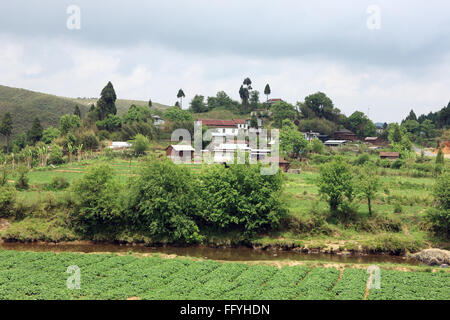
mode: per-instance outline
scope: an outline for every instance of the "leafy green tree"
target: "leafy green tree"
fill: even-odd
[[[305,139],[303,134],[299,131],[295,124],[289,119],[284,119],[282,125],[282,129],[280,133],[280,148],[283,153],[292,157],[297,158],[302,151],[307,147],[308,143]]]
[[[137,134],[135,138],[133,144],[134,151],[136,155],[141,155],[145,153],[149,146],[149,142],[148,138],[141,134]]]
[[[402,125],[407,131],[415,135],[419,133],[420,129],[420,125],[418,121],[410,119],[406,120],[405,120]]]
[[[279,128],[282,126],[282,121],[286,119],[293,120],[297,119],[297,111],[296,111],[294,106],[286,102],[282,101],[278,101],[272,105],[271,110],[273,114],[274,125]]]
[[[328,120],[335,121],[336,119],[336,111],[333,104],[332,100],[328,97],[322,92],[318,92],[310,95],[305,98],[305,106],[314,112],[317,117],[324,118]]]
[[[431,120],[427,119],[423,121],[420,127],[421,127],[421,131],[424,132],[424,133],[427,138],[430,138],[434,137],[435,133],[435,126],[433,122]]]
[[[73,210],[70,211],[69,218],[76,231],[84,235],[104,234],[107,232],[117,232],[123,228],[123,212],[120,195],[123,188],[118,181],[113,175],[113,171],[107,164],[90,168],[73,186],[73,191],[75,203]]]
[[[370,162],[366,162],[362,169],[360,169],[357,178],[357,183],[358,191],[362,197],[363,197],[367,200],[368,204],[369,215],[372,216],[372,207],[371,202],[375,197],[381,185],[379,177],[377,173],[377,169],[375,165]]]
[[[96,125],[99,130],[106,130],[110,132],[116,131],[120,129],[122,125],[122,121],[120,117],[116,115],[110,114],[108,114],[108,116],[102,120],[96,122]]]
[[[152,106],[152,101],[150,98],[148,104],[149,108],[153,107]]]
[[[42,139],[43,133],[43,129],[41,125],[40,120],[36,117],[33,121],[32,126],[29,132],[28,133],[28,140],[33,144],[34,144]]]
[[[98,120],[102,120],[106,118],[109,114],[116,115],[117,113],[117,109],[115,103],[116,99],[117,99],[115,91],[113,86],[111,82],[108,82],[108,84],[102,90],[100,99],[97,101],[97,105],[96,109],[98,117]]]
[[[6,113],[5,113],[0,124],[0,134],[4,136],[6,140],[6,151],[8,154],[9,150],[9,141],[12,134],[13,126],[12,118],[10,113],[8,112]]]
[[[400,129],[400,126],[396,123],[392,123],[394,124],[390,124],[387,129],[389,133],[388,138],[391,143],[397,143],[401,142],[402,137],[402,133]]]
[[[249,100],[251,109],[253,110],[258,108],[260,102],[259,99],[259,91],[255,90],[253,90],[250,95],[250,96]]]
[[[204,96],[200,95],[195,95],[191,102],[190,106],[190,110],[191,108],[192,112],[197,113],[207,112],[208,110],[208,108],[204,101]]]
[[[159,161],[151,161],[148,165],[143,166],[138,176],[132,178],[127,203],[127,219],[132,228],[149,236],[155,241],[163,240],[187,243],[197,242],[203,240],[197,223],[199,198],[194,177],[186,167],[176,165],[170,159]]]
[[[318,184],[319,188],[319,193],[328,203],[332,212],[337,211],[340,205],[342,205],[346,200],[350,202],[353,200],[354,194],[354,187],[352,171],[349,166],[342,157],[336,157],[334,160],[323,165],[320,170],[320,176]]]
[[[42,140],[45,144],[50,144],[54,139],[58,138],[61,134],[60,130],[51,126],[49,127],[43,131],[43,135]]]
[[[61,117],[59,129],[62,135],[65,135],[73,130],[73,129],[81,127],[81,119],[76,115],[65,115]]]
[[[437,178],[435,185],[433,189],[433,193],[435,200],[434,207],[427,211],[427,217],[432,224],[434,231],[438,234],[442,235],[448,239],[450,238],[450,173],[446,172]]]
[[[2,185],[0,183],[0,217],[5,218],[9,217],[13,214],[14,210],[14,206],[16,202],[17,191],[12,187],[6,184]]]
[[[152,113],[149,109],[149,108],[133,105],[132,104],[126,114],[124,114],[122,118],[124,123],[132,123],[136,121],[139,122],[152,122]]]
[[[180,100],[180,106],[182,109],[182,100],[185,96],[185,95],[182,89],[179,89],[178,93],[177,94],[177,98],[181,99]]]
[[[193,119],[192,115],[189,111],[180,109],[181,108],[175,107],[169,107],[164,114],[165,118],[171,121],[192,121]]]
[[[324,146],[321,140],[317,139],[313,139],[311,142],[311,148],[312,152],[319,154],[323,153],[324,149]]]
[[[330,136],[337,130],[337,126],[335,123],[325,119],[321,118],[315,118],[311,119],[305,119],[300,121],[299,125],[299,129],[303,132],[307,132],[311,131],[315,132],[319,132],[326,135],[330,135]]]
[[[241,232],[247,240],[257,233],[277,228],[286,212],[280,197],[283,180],[281,171],[274,175],[260,175],[260,166],[246,165],[232,165],[228,168],[221,166],[211,166],[201,173],[199,189],[199,196],[200,212],[204,222],[203,227],[209,227],[213,230],[228,231],[236,230]]]
[[[356,133],[358,137],[376,136],[376,127],[372,121],[362,112],[358,111],[355,111],[348,119],[348,121],[350,125],[350,130]]]
[[[271,93],[271,89],[269,85],[270,84],[266,84],[264,91],[264,95],[265,94],[267,98],[266,101],[268,101],[269,97],[269,96]]]
[[[15,183],[15,188],[18,190],[28,190],[29,188],[29,179],[27,175],[27,174],[29,171],[29,170],[26,166],[22,165],[19,165],[17,169],[17,179]]]
[[[232,100],[224,91],[218,91],[215,97],[208,97],[207,100],[208,109],[210,110],[221,107],[230,108],[237,105],[238,104],[237,102]]]

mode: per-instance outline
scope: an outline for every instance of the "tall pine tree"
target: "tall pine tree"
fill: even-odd
[[[264,94],[267,96],[267,100],[266,100],[268,103],[269,95],[271,94],[271,90],[269,84],[266,84],[264,91]]]
[[[28,133],[28,140],[33,144],[34,144],[39,141],[40,141],[43,135],[43,129],[41,125],[40,120],[36,117],[33,121],[32,126],[29,132]]]
[[[116,115],[117,113],[117,109],[115,103],[116,99],[117,99],[115,91],[113,86],[111,82],[108,82],[108,83],[103,89],[101,92],[101,96],[97,103],[97,112],[99,120],[103,120],[104,119],[110,114]]]

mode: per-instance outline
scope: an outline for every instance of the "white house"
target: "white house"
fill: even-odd
[[[151,117],[153,118],[153,124],[156,126],[162,125],[166,122],[160,117],[161,116],[155,115]]]
[[[345,144],[348,141],[346,140],[327,140],[324,144],[324,145],[329,146],[333,146],[333,147],[337,146],[341,146]]]

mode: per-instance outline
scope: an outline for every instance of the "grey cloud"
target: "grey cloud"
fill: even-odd
[[[444,54],[450,50],[450,24],[447,19],[450,14],[450,3],[441,0],[419,1],[326,1],[304,2],[283,0],[275,1],[219,1],[201,0],[179,1],[114,1],[98,0],[58,1],[17,0],[1,4],[0,31],[29,36],[63,37],[83,42],[89,45],[119,47],[139,44],[162,45],[169,49],[192,53],[213,54],[236,54],[259,57],[294,57],[299,58],[322,57],[364,64],[413,66],[418,64],[431,64],[442,59]],[[67,16],[65,10],[69,4],[78,4],[82,11],[82,30],[70,31],[65,28]],[[381,9],[382,29],[375,31],[366,27],[368,5],[376,3]]]

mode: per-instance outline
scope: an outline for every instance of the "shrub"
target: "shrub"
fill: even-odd
[[[207,225],[224,231],[237,228],[243,232],[244,236],[248,237],[252,237],[256,232],[278,227],[285,213],[285,211],[280,200],[280,195],[282,183],[282,176],[281,171],[274,175],[260,175],[260,166],[246,165],[231,165],[228,169],[222,166],[213,166],[206,169],[201,176],[200,194],[201,212],[202,217]]]
[[[320,170],[320,177],[318,185],[319,187],[319,194],[329,203],[331,211],[336,211],[339,205],[343,204],[344,200],[351,202],[354,194],[353,177],[352,173],[349,167],[342,157],[337,157],[331,162],[323,165]]]
[[[436,179],[436,182],[433,190],[433,194],[435,199],[435,206],[427,211],[427,216],[428,220],[432,223],[434,231],[439,234],[443,235],[448,238],[450,234],[449,230],[450,228],[450,173],[447,172],[441,176]]]
[[[395,161],[391,163],[391,168],[396,169],[400,169],[403,165],[404,167],[404,160],[400,159],[399,159],[395,160]]]
[[[19,190],[27,190],[29,187],[29,179],[27,176],[28,171],[29,171],[27,167],[23,165],[22,165],[18,167],[17,171],[18,175],[17,180],[15,184],[16,189]]]
[[[391,161],[387,159],[382,159],[381,161],[380,159],[379,166],[380,166],[384,168],[390,168],[391,166]]]
[[[134,147],[135,154],[140,155],[144,154],[146,150],[147,150],[149,146],[149,142],[148,138],[141,134],[137,134],[135,138],[133,147]]]
[[[143,232],[148,235],[154,240],[167,240],[173,242],[196,242],[202,239],[199,233],[199,229],[196,222],[198,211],[198,194],[196,188],[196,181],[187,168],[175,164],[170,160],[164,160],[162,161],[153,161],[141,169],[139,176],[132,179],[129,190],[127,205],[127,217],[129,225],[138,231]]]
[[[70,185],[66,178],[58,176],[54,176],[48,186],[48,189],[51,190],[63,190],[69,187]]]
[[[52,146],[49,159],[49,163],[52,164],[56,165],[63,164],[65,161],[63,155],[63,149],[59,146],[55,144]]]
[[[319,154],[323,153],[324,149],[324,146],[322,142],[318,139],[313,139],[311,143],[311,148],[312,152]]]
[[[120,191],[122,187],[113,177],[112,169],[106,165],[99,166],[90,168],[87,173],[74,184],[73,189],[75,205],[69,214],[71,222],[77,231],[83,234],[92,235],[96,233],[107,232],[117,232],[122,226],[122,208],[120,200]]]
[[[11,187],[6,185],[4,186],[0,186],[0,217],[8,217],[12,215],[14,210],[14,205],[16,201],[16,191]]]
[[[370,160],[370,158],[368,154],[366,153],[364,153],[360,155],[355,159],[354,164],[357,165],[363,165]]]

